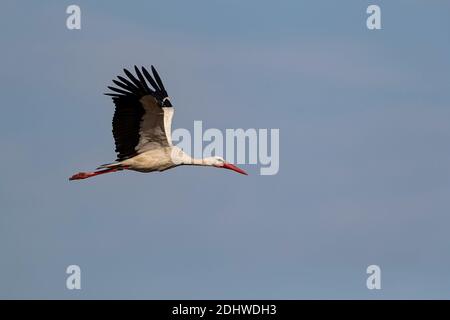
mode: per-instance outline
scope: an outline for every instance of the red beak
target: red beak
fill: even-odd
[[[222,167],[227,169],[232,170],[239,173],[244,175],[248,175],[245,171],[232,164],[226,162]]]

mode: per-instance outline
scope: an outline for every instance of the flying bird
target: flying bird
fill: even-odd
[[[169,97],[160,77],[155,68],[151,65],[152,76],[144,67],[140,69],[134,65],[136,76],[126,69],[124,71],[126,77],[118,76],[113,82],[117,87],[107,86],[112,92],[104,94],[112,97],[115,107],[115,111],[112,123],[112,130],[116,148],[117,158],[115,162],[102,165],[92,172],[82,172],[72,175],[68,180],[80,180],[103,174],[126,170],[131,170],[146,173],[156,171],[162,171],[183,165],[208,166],[233,170],[241,174],[248,175],[245,171],[217,156],[200,159],[193,158],[171,143],[171,126],[174,110]]]

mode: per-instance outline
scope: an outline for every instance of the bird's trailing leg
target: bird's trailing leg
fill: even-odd
[[[79,180],[88,178],[99,175],[114,172],[119,171],[124,169],[124,167],[113,167],[115,168],[104,169],[106,170],[101,170],[93,172],[81,172],[74,175],[69,178],[69,180]]]

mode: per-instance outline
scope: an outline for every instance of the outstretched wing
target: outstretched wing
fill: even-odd
[[[119,161],[132,157],[138,154],[152,149],[171,146],[171,125],[173,114],[173,109],[168,97],[167,93],[157,72],[153,66],[151,68],[153,76],[142,66],[142,72],[135,66],[136,77],[129,71],[124,68],[124,72],[127,78],[118,75],[118,80],[112,80],[117,87],[107,86],[114,93],[104,93],[111,96],[115,105],[115,111],[112,124],[113,128],[113,134]]]

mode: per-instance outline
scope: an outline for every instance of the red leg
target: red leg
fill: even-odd
[[[88,172],[81,172],[76,174],[69,178],[69,180],[79,180],[88,178],[99,175],[108,173],[115,172],[119,170],[121,170],[121,168],[109,168],[111,169],[100,170],[102,171]]]

